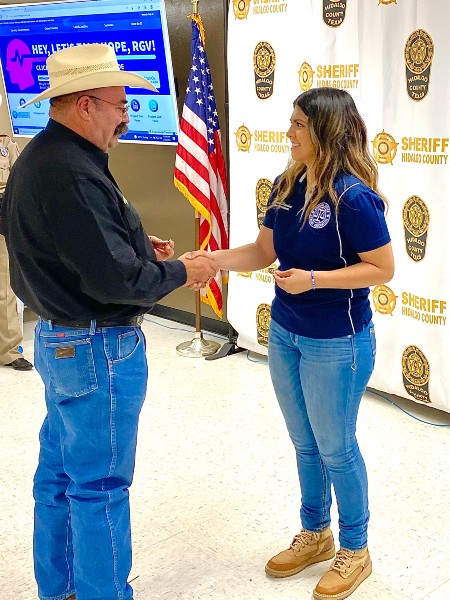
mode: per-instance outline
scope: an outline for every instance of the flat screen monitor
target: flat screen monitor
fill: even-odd
[[[85,0],[83,1],[42,3],[0,6],[0,58],[13,133],[17,136],[32,137],[44,128],[48,120],[49,100],[44,100],[22,109],[23,104],[50,86],[45,59],[54,52],[70,46],[92,43],[110,44],[114,48],[121,69],[132,71],[144,77],[154,85],[159,93],[137,88],[126,88],[130,122],[128,132],[122,136],[121,141],[166,144],[176,144],[178,140],[178,116],[164,0]]]

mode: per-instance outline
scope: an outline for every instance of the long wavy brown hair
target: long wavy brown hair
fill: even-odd
[[[293,104],[294,108],[298,106],[308,118],[308,127],[316,157],[310,169],[315,176],[307,178],[307,194],[308,202],[303,215],[305,222],[311,212],[328,193],[338,212],[339,198],[333,185],[339,172],[345,171],[355,176],[379,195],[387,207],[387,201],[378,188],[378,173],[377,166],[368,149],[367,132],[365,124],[358,111],[351,95],[345,91],[331,88],[313,88],[297,97]],[[277,196],[273,206],[281,205],[292,192],[297,181],[307,170],[306,164],[291,160],[275,185],[274,190]]]

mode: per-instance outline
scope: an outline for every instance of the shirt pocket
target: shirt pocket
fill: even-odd
[[[138,214],[133,207],[126,203],[125,208],[125,219],[129,234],[132,247],[139,258],[145,260],[156,260],[156,255],[150,242],[142,227],[141,220]]]
[[[9,173],[10,173],[10,169],[9,160],[6,158],[0,155],[0,183],[1,185],[5,185],[8,179]]]
[[[90,338],[60,342],[45,342],[45,351],[50,380],[54,387],[57,393],[65,397],[78,397],[90,393],[98,388],[97,378],[91,342]]]
[[[141,221],[139,216],[137,212],[129,204],[125,204],[125,215],[127,223],[130,229],[134,231],[138,230],[141,224]]]

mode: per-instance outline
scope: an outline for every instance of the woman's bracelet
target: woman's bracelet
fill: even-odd
[[[316,290],[316,286],[315,279],[314,270],[311,269],[310,273],[311,277],[312,289],[314,291]]]

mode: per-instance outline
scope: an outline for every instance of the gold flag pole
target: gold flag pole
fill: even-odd
[[[200,291],[195,291],[195,332],[194,337],[191,341],[183,342],[176,347],[176,351],[178,355],[186,357],[197,358],[209,356],[216,353],[220,347],[220,343],[210,340],[204,339],[201,327],[201,304]],[[200,250],[200,213],[195,209],[195,250]],[[191,0],[193,7],[193,15],[198,15],[198,6],[199,0]]]

